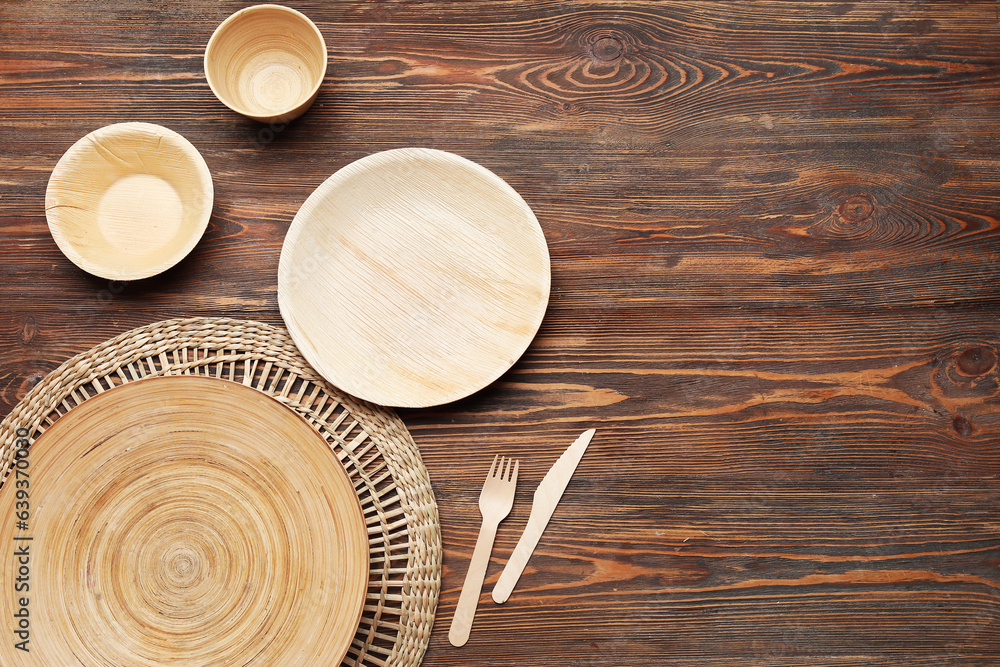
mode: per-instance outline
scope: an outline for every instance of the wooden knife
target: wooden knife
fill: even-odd
[[[569,446],[545,475],[535,492],[529,518],[525,529],[492,592],[493,600],[497,603],[503,603],[508,599],[540,537],[555,509],[569,481],[595,433],[595,429],[590,429],[581,434],[575,442]]]

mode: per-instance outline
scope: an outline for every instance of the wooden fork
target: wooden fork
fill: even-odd
[[[449,634],[449,641],[455,646],[462,646],[467,642],[475,614],[498,525],[509,513],[512,506],[518,471],[519,461],[506,459],[497,455],[494,460],[480,495],[479,508],[483,518],[481,528],[452,622]]]

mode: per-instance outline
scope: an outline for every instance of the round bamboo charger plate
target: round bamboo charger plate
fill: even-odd
[[[11,483],[0,489],[0,540],[28,550],[29,603],[8,605],[8,618],[33,605],[36,612],[27,637],[33,663],[49,665],[74,663],[152,665],[168,663],[265,664],[334,663],[341,661],[358,625],[368,577],[367,530],[351,480],[322,437],[299,416],[267,396],[241,384],[199,376],[162,376],[129,383],[90,399],[67,414],[21,454]],[[0,568],[0,591],[15,591],[19,574],[15,568]],[[0,641],[0,663],[19,662],[16,643]],[[29,518],[18,519],[19,502]]]
[[[433,149],[407,148],[372,154],[343,167],[316,189],[298,210],[284,242],[279,262],[278,301],[285,324],[307,360],[335,386],[366,401],[396,407],[425,407],[455,401],[483,388],[505,373],[525,351],[541,324],[550,292],[550,262],[545,237],[531,209],[514,189],[486,168],[453,154]]]
[[[355,626],[343,665],[417,665],[426,651],[440,589],[441,559],[440,526],[430,483],[416,447],[398,417],[388,409],[366,404],[339,392],[314,373],[283,330],[257,323],[224,319],[197,318],[162,322],[130,331],[69,360],[43,379],[0,424],[0,498],[18,490],[18,470],[29,473],[36,464],[39,485],[47,459],[46,433],[71,428],[91,400],[102,414],[101,403],[119,402],[114,393],[140,387],[150,378],[173,377],[211,383],[221,391],[254,390],[296,420],[302,419],[344,466],[364,518],[369,558],[362,616]],[[224,550],[184,528],[185,540],[170,542],[154,521],[156,503],[173,499],[191,516],[182,525],[211,522],[246,532],[263,525],[276,528],[267,504],[245,502],[248,498],[229,493],[232,510],[209,518],[193,497],[187,500],[160,490],[173,481],[166,475],[147,485],[133,483],[137,500],[130,510],[97,503],[98,517],[126,513],[146,539],[136,542],[136,555],[119,563],[107,558],[110,533],[120,522],[72,523],[70,516],[53,519],[80,535],[91,531],[96,546],[77,553],[67,546],[57,553],[42,554],[42,516],[46,511],[43,498],[28,499],[27,530],[18,530],[20,508],[14,505],[14,532],[8,544],[34,547],[24,575],[37,586],[58,574],[64,591],[113,581],[102,575],[114,570],[151,574],[146,590],[149,606],[169,605],[164,590],[215,591],[219,610],[244,597],[244,588],[262,580],[251,578],[206,588],[207,562],[239,564],[228,571],[250,572],[251,554],[232,546]],[[95,595],[71,617],[72,632],[57,639],[44,629],[59,593],[28,592],[24,606],[15,585],[0,590],[0,626],[8,638],[18,639],[20,608],[28,608],[30,653],[15,652],[13,664],[161,664],[142,651],[149,649],[136,634],[129,658],[122,663],[103,650],[98,654],[78,653],[73,660],[30,663],[43,648],[94,639],[87,630],[109,621],[123,626],[144,620],[116,614],[101,616],[102,603],[108,608],[142,588],[130,582]],[[303,664],[297,659],[272,661],[264,655],[218,660],[196,652],[210,650],[200,641],[173,645],[174,650],[191,651],[170,664]],[[95,498],[129,482],[129,466],[111,474],[92,474],[81,493]],[[245,459],[239,464],[268,472],[248,477],[259,488],[280,487],[279,478],[305,474],[300,470],[277,476],[273,465]],[[267,548],[291,568],[310,567],[275,548],[282,541],[316,540],[292,528]],[[287,615],[315,628],[334,619],[314,618],[315,608],[299,605]],[[21,577],[19,558],[11,549],[0,568]],[[160,457],[147,457],[154,470],[168,467],[174,454],[168,447]],[[299,445],[285,445],[291,469],[304,464]],[[241,606],[239,614],[221,616],[216,632],[226,623],[239,623],[251,611]],[[74,572],[72,563],[93,562],[99,566]],[[189,392],[191,409],[197,409],[199,392]],[[326,656],[309,664],[334,664],[335,657]],[[79,460],[90,462],[103,445]],[[248,412],[246,431],[258,420]],[[268,613],[278,618],[276,597]],[[193,469],[202,470],[209,464],[192,462]],[[238,653],[231,644],[217,650]],[[114,419],[128,419],[117,408]],[[0,650],[14,651],[14,640]],[[304,514],[295,518],[295,526],[306,520]],[[254,640],[238,631],[241,641]],[[152,508],[148,518],[140,507]],[[211,492],[226,497],[225,489]],[[174,631],[185,621],[175,620]],[[13,520],[5,513],[0,522]],[[140,456],[125,450],[123,456]]]
[[[213,183],[206,163],[195,147],[181,135],[167,128],[150,123],[126,122],[99,128],[74,143],[58,161],[48,181],[45,199],[45,212],[50,231],[60,250],[81,269],[105,279],[126,281],[147,278],[169,269],[188,255],[202,237],[210,218],[214,200]]]

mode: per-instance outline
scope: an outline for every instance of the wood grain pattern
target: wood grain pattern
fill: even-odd
[[[330,58],[326,79],[311,110],[289,125],[264,126],[234,115],[214,99],[201,71],[201,52],[215,26],[246,3],[11,1],[0,6],[0,280],[0,401],[5,411],[59,361],[134,326],[179,315],[236,316],[280,324],[276,297],[278,253],[290,222],[307,195],[339,167],[378,150],[418,145],[455,152],[496,172],[524,197],[540,221],[552,258],[551,300],[538,337],[513,369],[491,386],[452,405],[400,413],[422,450],[440,505],[446,553],[442,598],[426,665],[989,664],[1000,660],[1000,374],[1000,145],[1000,20],[995,2],[541,2],[296,2],[326,37]],[[206,236],[187,260],[159,277],[123,285],[89,277],[64,260],[45,228],[42,204],[48,174],[68,145],[94,128],[116,121],[158,122],[186,136],[204,156],[215,181],[216,205]],[[531,491],[571,439],[590,426],[601,432],[577,471],[511,599],[501,608],[482,598],[470,644],[456,650],[445,638],[479,521],[474,507],[482,480],[469,461],[488,462],[497,451],[522,461],[513,512],[499,530],[485,587],[492,587],[527,518]]]

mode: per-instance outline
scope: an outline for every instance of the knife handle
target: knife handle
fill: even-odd
[[[547,522],[539,522],[534,515],[530,515],[528,522],[516,546],[492,592],[494,602],[501,604],[507,601],[526,565],[543,532]]]

